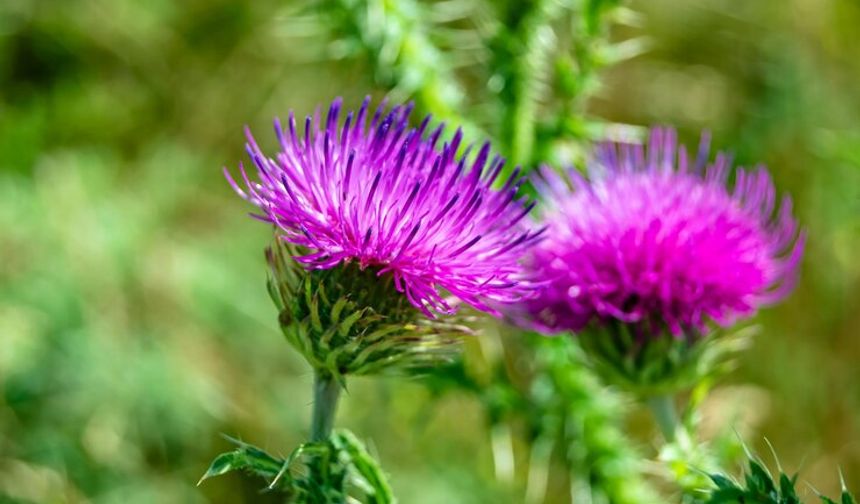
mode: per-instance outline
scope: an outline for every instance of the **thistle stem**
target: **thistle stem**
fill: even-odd
[[[331,435],[340,392],[340,384],[329,374],[316,371],[314,375],[314,397],[311,432],[311,441],[321,441],[326,439]]]
[[[670,395],[661,395],[648,398],[646,402],[651,411],[658,426],[664,437],[667,442],[674,442],[675,435],[679,422],[673,397]]]

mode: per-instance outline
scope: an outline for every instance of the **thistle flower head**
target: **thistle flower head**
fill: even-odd
[[[295,258],[309,270],[324,270],[351,263],[382,276],[390,274],[397,290],[427,316],[452,313],[457,308],[441,290],[478,309],[494,313],[493,304],[517,301],[530,289],[522,280],[519,258],[537,239],[537,234],[520,226],[520,221],[531,208],[516,197],[520,180],[514,175],[498,191],[492,188],[505,162],[497,156],[491,159],[489,144],[483,145],[470,162],[468,152],[458,156],[463,134],[458,130],[449,143],[440,144],[443,125],[429,131],[430,117],[425,118],[416,129],[407,125],[411,106],[396,106],[387,111],[384,102],[368,121],[368,98],[356,113],[349,112],[341,125],[339,119],[341,102],[338,98],[331,106],[323,124],[318,113],[304,121],[304,136],[299,135],[294,114],[290,113],[286,131],[277,120],[274,124],[281,150],[273,158],[265,156],[249,132],[247,150],[256,167],[258,180],[252,182],[243,168],[244,190],[227,174],[235,190],[261,210],[257,218],[277,225],[281,238],[307,252]]]
[[[529,262],[537,279],[547,283],[540,296],[526,304],[535,321],[548,331],[581,330],[591,325],[623,324],[639,342],[668,332],[677,338],[703,334],[710,320],[723,327],[752,314],[760,307],[785,298],[796,282],[804,239],[792,214],[790,198],[784,197],[778,207],[774,183],[764,167],[732,170],[729,159],[721,152],[708,164],[708,137],[704,135],[695,161],[688,158],[685,148],[678,147],[673,129],[652,129],[648,145],[606,144],[597,148],[586,179],[572,170],[568,180],[545,169],[535,183],[547,199],[544,213],[549,237],[536,247]]]

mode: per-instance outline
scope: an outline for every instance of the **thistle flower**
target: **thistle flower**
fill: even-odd
[[[498,155],[490,161],[490,145],[484,144],[469,163],[470,146],[458,157],[463,134],[458,129],[449,143],[438,146],[445,128],[441,125],[428,133],[429,116],[416,129],[408,126],[411,105],[387,108],[381,104],[367,126],[368,97],[357,113],[349,112],[341,126],[339,119],[341,99],[332,102],[323,126],[318,112],[306,118],[303,138],[297,134],[294,114],[290,112],[287,132],[276,119],[275,128],[281,149],[274,158],[266,157],[248,130],[246,148],[258,171],[254,182],[240,164],[244,189],[225,171],[225,175],[236,192],[260,210],[253,217],[276,226],[275,243],[265,250],[270,276],[267,288],[279,311],[279,323],[288,341],[303,355],[314,370],[314,402],[309,443],[303,445],[283,463],[249,445],[217,458],[204,478],[242,468],[269,477],[289,493],[313,489],[301,502],[346,499],[347,475],[359,471],[358,483],[373,502],[390,502],[390,491],[367,453],[343,435],[332,432],[338,400],[347,375],[397,371],[430,365],[447,358],[459,335],[470,331],[453,316],[457,307],[447,294],[480,310],[498,314],[495,304],[518,301],[531,291],[518,260],[540,236],[520,224],[532,206],[516,196],[521,181],[515,174],[498,190],[492,189],[505,163]],[[291,462],[303,453],[315,452],[307,466],[310,477],[298,481],[286,475]]]
[[[270,291],[281,312],[281,325],[288,338],[317,370],[324,369],[328,375],[365,374],[388,368],[426,364],[450,342],[452,333],[468,331],[464,326],[435,318],[440,314],[452,315],[458,306],[446,293],[480,310],[497,314],[496,304],[515,302],[531,291],[518,260],[539,237],[520,223],[531,207],[516,196],[520,180],[514,175],[497,191],[492,188],[505,162],[498,156],[490,159],[490,144],[484,144],[469,163],[468,151],[458,157],[463,135],[458,129],[450,143],[439,145],[444,126],[428,131],[430,116],[415,129],[407,126],[411,106],[396,106],[387,111],[383,102],[366,125],[370,99],[366,99],[357,113],[348,113],[341,127],[338,119],[342,102],[338,98],[330,107],[323,126],[317,113],[306,118],[303,139],[296,132],[296,119],[291,111],[286,132],[278,121],[274,123],[281,149],[274,159],[265,156],[249,132],[247,150],[257,169],[258,181],[252,181],[241,166],[244,190],[225,172],[236,192],[261,210],[255,217],[276,226],[280,243],[266,252],[271,272]]]
[[[729,159],[721,152],[708,164],[708,136],[703,136],[698,155],[691,163],[684,148],[678,147],[673,129],[652,129],[648,146],[607,144],[598,147],[589,168],[588,179],[571,170],[568,180],[545,168],[534,182],[546,199],[543,215],[549,237],[536,247],[528,262],[536,280],[546,283],[539,296],[525,304],[533,322],[545,331],[601,332],[599,347],[627,361],[628,372],[639,371],[641,352],[654,353],[647,345],[669,334],[666,344],[681,340],[689,348],[708,331],[710,321],[724,328],[785,297],[794,286],[805,239],[792,215],[790,198],[784,197],[777,210],[774,183],[764,167],[732,170]]]
[[[440,125],[428,134],[429,115],[414,130],[407,125],[412,105],[396,106],[386,113],[382,103],[366,127],[369,97],[356,114],[349,112],[342,126],[338,122],[342,100],[332,102],[324,125],[320,125],[319,114],[306,118],[304,138],[297,134],[295,117],[290,111],[287,132],[276,119],[275,128],[281,149],[274,159],[265,156],[249,132],[247,150],[257,169],[260,181],[251,181],[240,166],[247,191],[240,188],[225,169],[228,180],[240,195],[261,209],[257,218],[277,225],[282,239],[308,251],[296,259],[308,269],[328,269],[352,262],[375,271],[379,277],[391,272],[397,290],[427,316],[453,313],[457,308],[440,293],[440,288],[481,311],[498,313],[490,304],[518,301],[530,288],[523,282],[518,259],[539,235],[518,225],[534,204],[525,205],[516,195],[520,181],[515,174],[498,191],[491,189],[505,162],[498,155],[490,161],[490,145],[484,144],[470,164],[467,152],[458,157],[463,135],[458,129],[450,143],[438,146],[444,127]]]

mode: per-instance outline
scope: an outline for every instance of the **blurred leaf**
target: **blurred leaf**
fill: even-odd
[[[267,490],[276,490],[284,494],[289,502],[311,504],[323,502],[364,502],[368,504],[392,504],[396,502],[386,478],[378,464],[354,435],[347,431],[335,431],[326,441],[305,443],[296,448],[286,460],[275,457],[256,447],[234,439],[227,438],[239,446],[236,450],[218,455],[200,480],[198,485],[208,479],[235,471],[242,471],[265,480]]]

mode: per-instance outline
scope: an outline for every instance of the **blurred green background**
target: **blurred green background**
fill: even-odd
[[[271,119],[293,107],[300,115],[340,94],[353,106],[366,93],[384,95],[367,60],[318,56],[327,35],[298,17],[291,1],[163,0],[3,0],[0,4],[0,502],[45,503],[266,502],[256,483],[234,475],[194,486],[215,454],[229,447],[221,432],[284,454],[307,436],[311,372],[281,338],[266,290],[262,252],[271,230],[246,218],[248,206],[231,193],[219,170],[244,160],[242,127],[249,124],[263,144],[272,148]],[[780,189],[790,193],[810,237],[800,286],[787,302],[760,315],[761,329],[738,371],[705,404],[706,423],[742,405],[745,422],[757,428],[750,443],[761,448],[764,435],[777,447],[783,466],[824,492],[836,491],[840,466],[849,484],[860,489],[860,101],[860,4],[855,0],[674,1],[642,0],[630,3],[630,21],[613,32],[614,38],[645,37],[647,51],[603,73],[603,85],[589,104],[590,115],[634,125],[675,124],[690,143],[702,128],[712,130],[717,147],[730,149],[740,163],[768,163]],[[494,481],[489,439],[478,403],[455,393],[432,405],[420,381],[353,380],[338,420],[372,442],[403,503],[522,502],[510,487]],[[486,93],[486,82],[471,79],[468,93]],[[644,452],[653,456],[653,440],[641,439]]]

